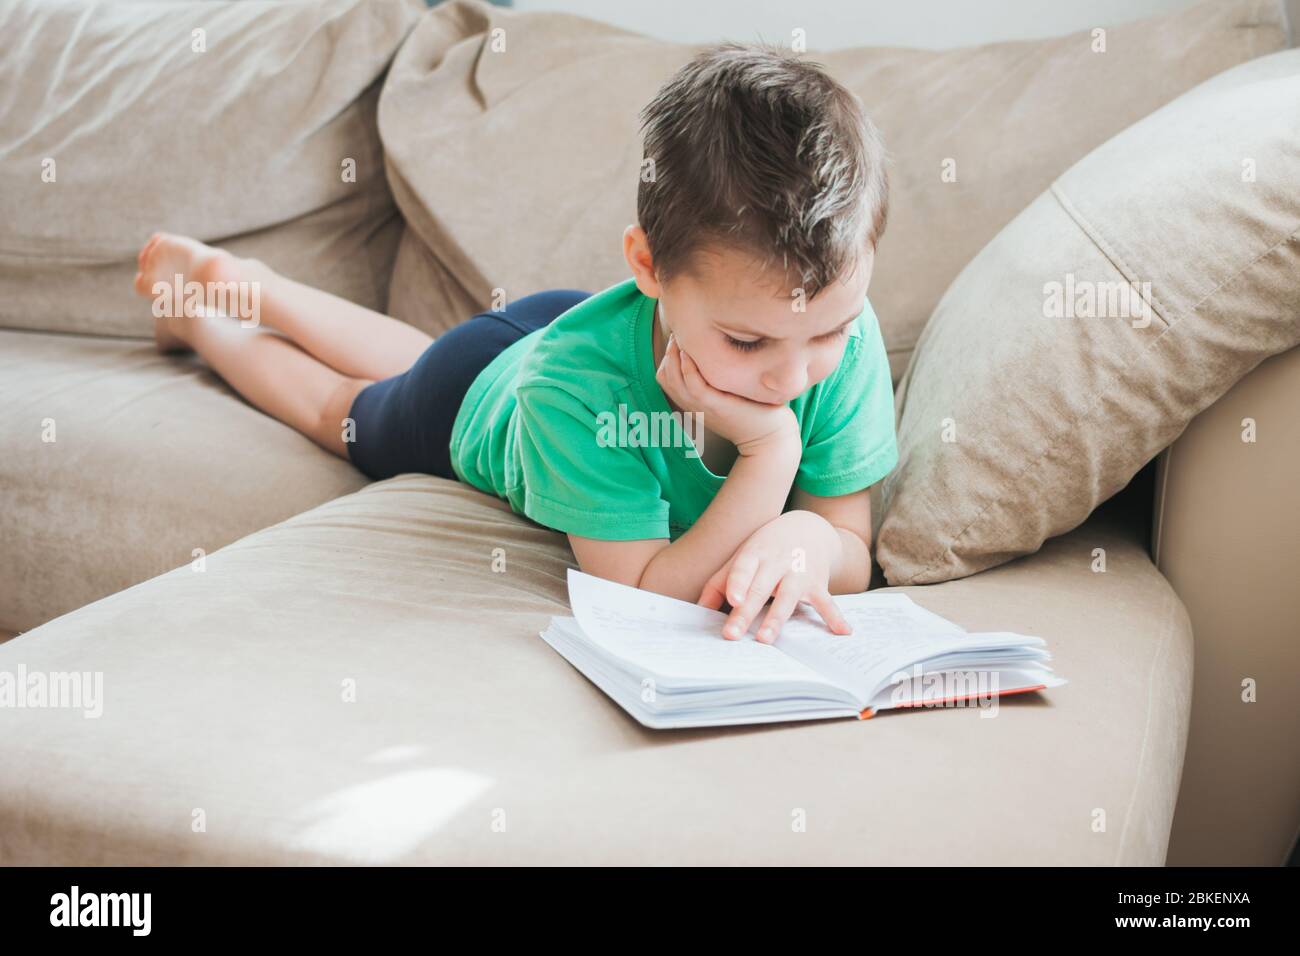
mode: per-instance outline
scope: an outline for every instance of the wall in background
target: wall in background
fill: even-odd
[[[774,42],[789,45],[792,28],[804,28],[809,49],[829,49],[867,45],[920,47],[936,49],[1010,39],[1024,39],[1055,36],[1099,26],[1109,26],[1192,6],[1199,0],[905,0],[657,0],[654,4],[624,0],[514,0],[512,6],[519,11],[549,10],[573,13],[667,40],[704,43],[724,39]]]

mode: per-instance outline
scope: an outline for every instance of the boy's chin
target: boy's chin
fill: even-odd
[[[738,397],[754,403],[766,406],[775,407],[782,406],[788,403],[784,401],[774,401],[767,399],[759,399],[751,396],[738,393],[729,393]]]

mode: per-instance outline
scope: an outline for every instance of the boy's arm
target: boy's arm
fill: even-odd
[[[643,571],[638,587],[691,602],[697,601],[709,579],[755,531],[781,514],[800,463],[802,446],[797,428],[792,428],[759,447],[742,451],[733,465],[723,485],[701,517],[675,542],[657,552]]]
[[[831,594],[856,594],[867,590],[870,585],[872,568],[869,546],[872,537],[870,488],[849,494],[831,497],[814,496],[795,486],[790,510],[810,511],[825,519],[837,532],[841,545],[839,556],[832,566],[828,589]]]
[[[723,485],[699,519],[674,543],[664,539],[633,541],[606,541],[568,535],[578,563],[585,572],[693,603],[699,599],[707,581],[755,531],[781,514],[800,463],[802,445],[796,423],[791,415],[792,427],[778,432],[759,445],[738,449],[739,454]]]

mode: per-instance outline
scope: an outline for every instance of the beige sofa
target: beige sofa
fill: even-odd
[[[1297,724],[1296,472],[1300,442],[1294,417],[1272,416],[1291,436],[1251,459],[1228,461],[1206,444],[1205,432],[1300,404],[1300,352],[1270,358],[1200,416],[1175,444],[1078,528],[1050,539],[1035,553],[958,580],[896,589],[968,628],[1042,635],[1067,686],[1002,702],[994,719],[962,707],[848,720],[667,732],[644,729],[546,645],[536,633],[565,608],[565,569],[575,564],[563,536],[512,514],[507,505],[451,481],[411,474],[376,483],[243,402],[197,360],[157,355],[123,302],[96,335],[94,305],[79,305],[75,331],[33,307],[0,335],[0,628],[19,635],[0,644],[0,671],[102,673],[102,713],[90,720],[75,708],[0,708],[0,864],[537,863],[1276,865],[1287,857],[1300,822],[1300,757],[1288,737]],[[478,301],[474,278],[490,274],[438,212],[412,212],[424,189],[396,148],[386,170],[406,225],[393,288],[441,290],[445,302]],[[390,25],[394,85],[419,51],[446,42],[449,63],[498,17],[518,34],[563,37],[591,23],[553,15],[516,15],[467,1]],[[1076,155],[1008,185],[972,253]],[[937,301],[960,261],[936,278],[898,262],[882,295],[926,281],[898,307]],[[0,255],[0,282],[26,291],[23,263]],[[582,276],[564,275],[549,284],[600,286],[607,258]],[[1259,678],[1259,703],[1240,705],[1241,678]],[[353,212],[388,223],[392,212],[374,199]],[[107,296],[122,275],[108,260],[98,275]],[[889,344],[900,355],[914,345],[916,329],[903,329]],[[302,278],[330,264],[300,257]],[[1019,60],[1045,46],[992,51]],[[357,95],[378,81],[360,75]]]

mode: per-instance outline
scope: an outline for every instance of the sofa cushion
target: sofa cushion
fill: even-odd
[[[511,514],[506,503],[444,479],[408,474],[369,486],[244,538],[209,556],[203,575],[181,567],[0,644],[0,671],[102,673],[102,715],[88,720],[80,710],[12,710],[0,735],[0,766],[23,766],[22,774],[0,774],[0,864],[122,864],[404,863],[419,864],[1019,864],[1160,865],[1165,855],[1189,716],[1192,638],[1182,605],[1149,560],[1141,534],[1103,515],[1034,556],[969,580],[905,591],[915,600],[971,629],[1011,629],[1045,637],[1068,686],[1003,700],[995,712],[966,708],[886,713],[874,718],[667,731],[648,730],[623,711],[537,636],[552,615],[566,614],[565,573],[572,559],[564,537]],[[807,832],[791,835],[792,813],[806,813]],[[1095,571],[1097,547],[1107,552],[1105,572]]]
[[[966,575],[1035,549],[1047,538],[1075,527],[1175,438],[1193,418],[1266,357],[1300,344],[1300,69],[1300,50],[1289,50],[1230,71],[1168,105],[1105,144],[1066,172],[978,255],[949,289],[924,335],[900,392],[899,467],[885,480],[877,556],[890,583],[927,583]]]
[[[0,477],[0,630],[20,631],[192,560],[195,548],[209,553],[244,535],[365,485],[368,480],[355,468],[243,401],[197,357],[159,356],[151,344],[126,339],[0,330]]]
[[[137,4],[82,4],[19,0],[0,5],[0,32],[7,52],[0,60],[0,172],[6,183],[0,226],[0,326],[117,335],[149,335],[151,314],[132,290],[137,251],[154,230],[174,231],[224,245],[237,254],[262,258],[286,275],[382,311],[401,227],[384,175],[375,115],[380,81],[393,54],[424,7],[418,0]]]
[[[627,277],[620,236],[636,218],[636,186],[642,157],[638,113],[670,75],[703,46],[663,42],[584,18],[550,12],[522,13],[471,0],[442,3],[417,26],[396,57],[380,99],[379,122],[392,189],[410,228],[439,264],[431,277],[416,254],[404,255],[392,282],[389,312],[436,335],[489,305],[495,288],[513,299],[544,288],[569,287],[598,291]],[[1070,164],[1122,129],[1213,74],[1286,45],[1278,0],[1212,0],[1176,13],[1108,28],[1102,52],[1092,31],[1044,40],[1009,42],[943,51],[865,47],[808,53],[859,97],[882,132],[892,158],[890,220],[878,253],[871,292],[897,381],[922,328],[946,287],[978,250]]]

